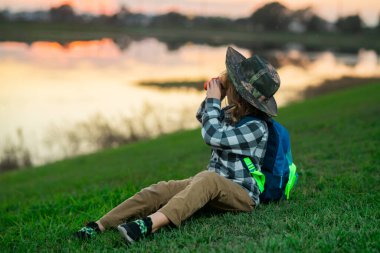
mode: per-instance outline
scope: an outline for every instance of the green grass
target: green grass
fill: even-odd
[[[210,214],[199,212],[184,222],[180,228],[174,229],[166,227],[157,232],[154,238],[148,238],[128,248],[130,252],[172,252],[180,250],[186,252],[379,252],[380,248],[380,147],[380,83],[373,83],[291,105],[280,110],[279,120],[289,129],[292,139],[293,154],[300,173],[298,185],[290,201],[260,206],[251,213],[238,213]],[[57,251],[70,252],[81,251],[86,252],[125,251],[125,246],[117,232],[108,231],[89,243],[81,243],[71,237],[72,233],[81,227],[85,221],[96,219],[116,205],[144,187],[162,180],[182,179],[193,175],[206,167],[211,150],[201,140],[200,129],[162,136],[153,140],[141,142],[36,168],[13,172],[0,175],[0,252],[46,252]]]

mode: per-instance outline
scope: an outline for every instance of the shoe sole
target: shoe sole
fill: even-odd
[[[135,242],[132,238],[130,238],[125,228],[119,225],[117,228],[122,237],[126,239],[127,243],[130,243],[131,244]]]

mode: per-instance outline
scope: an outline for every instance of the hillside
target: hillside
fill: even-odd
[[[261,205],[251,213],[223,214],[198,213],[189,219],[178,229],[163,228],[152,238],[148,238],[130,247],[129,252],[167,252],[180,250],[184,252],[324,252],[338,251],[364,252],[378,252],[380,248],[380,164],[380,83],[373,83],[297,103],[280,109],[278,120],[289,129],[292,140],[293,156],[300,172],[299,181],[290,201],[277,204]],[[87,221],[96,219],[116,205],[142,188],[162,180],[186,178],[206,168],[210,153],[209,147],[203,143],[199,129],[184,131],[121,147],[62,161],[36,168],[0,174],[0,247],[2,252],[103,251],[125,251],[125,245],[116,231],[109,231],[89,243],[80,243],[70,236]]]

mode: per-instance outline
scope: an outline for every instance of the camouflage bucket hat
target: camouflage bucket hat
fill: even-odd
[[[228,47],[226,57],[226,66],[228,74],[234,86],[243,99],[250,103],[253,106],[271,116],[277,116],[277,104],[273,96],[279,88],[280,84],[280,79],[278,74],[274,67],[265,60],[256,55],[250,58],[246,58],[234,49],[232,47]]]

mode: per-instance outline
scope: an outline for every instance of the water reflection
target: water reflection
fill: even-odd
[[[279,94],[279,104],[283,104],[300,98],[301,92],[299,92],[306,89],[306,88],[318,86],[327,81],[336,80],[345,77],[380,77],[380,67],[377,54],[373,51],[360,50],[358,55],[349,57],[339,57],[330,52],[324,52],[306,57],[300,53],[298,62],[304,62],[301,64],[286,64],[279,68],[279,72],[283,85]],[[290,55],[295,54],[290,51]],[[353,60],[356,63],[352,64]]]
[[[16,142],[16,129],[23,129],[25,144],[31,153],[33,163],[37,164],[61,158],[65,154],[72,155],[72,151],[62,152],[62,138],[70,139],[65,133],[78,128],[78,124],[85,125],[97,115],[112,125],[114,129],[122,129],[126,119],[141,119],[147,127],[150,136],[183,128],[192,128],[199,125],[194,116],[195,112],[205,93],[196,89],[181,88],[161,89],[138,85],[146,81],[164,82],[168,81],[201,84],[193,80],[203,80],[224,71],[225,47],[213,47],[202,45],[187,44],[174,51],[168,49],[166,45],[154,39],[146,39],[139,41],[123,40],[115,43],[111,38],[93,41],[75,41],[63,45],[55,42],[35,42],[29,45],[16,42],[0,42],[0,141],[0,147],[4,145],[6,139]],[[273,50],[264,52],[266,58],[277,65],[282,81],[282,85],[276,97],[280,106],[294,100],[302,98],[302,93],[308,86],[317,86],[329,79],[336,79],[346,76],[362,77],[379,76],[380,69],[376,52],[362,50],[356,55],[335,55],[331,52],[307,53],[294,50],[284,51]],[[99,148],[88,140],[93,137],[88,137],[86,145],[79,144],[76,149],[80,153]],[[256,53],[242,48],[238,48],[245,55]],[[148,114],[146,107],[155,117],[144,117]],[[80,143],[80,137],[75,136],[75,140]],[[48,138],[55,135],[55,142]]]

